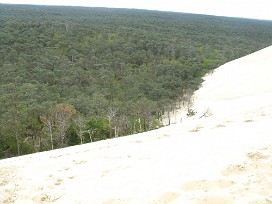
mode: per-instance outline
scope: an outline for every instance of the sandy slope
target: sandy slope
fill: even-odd
[[[0,161],[0,203],[82,203],[129,204],[196,203],[200,204],[237,203],[272,203],[272,77],[272,46],[260,51],[228,63],[217,69],[212,75],[207,76],[202,88],[196,92],[195,110],[198,112],[194,119],[183,118],[183,122],[149,132],[126,137],[36,154],[3,160]],[[209,117],[198,119],[208,108],[213,115]]]

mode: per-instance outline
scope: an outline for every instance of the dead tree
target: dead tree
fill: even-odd
[[[80,144],[83,144],[85,138],[84,137],[85,122],[86,122],[84,118],[80,116],[78,116],[78,117],[74,119],[74,122],[76,126],[76,130],[80,139]]]
[[[112,121],[115,116],[116,116],[118,109],[113,107],[109,107],[107,111],[107,118],[109,123],[109,127],[110,133],[109,137],[112,138]]]

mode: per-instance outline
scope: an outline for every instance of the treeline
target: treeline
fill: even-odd
[[[160,121],[164,113],[171,111],[184,102],[189,100],[194,90],[198,89],[202,82],[201,76],[226,62],[253,52],[270,45],[272,37],[272,21],[266,21],[164,12],[119,9],[39,6],[9,5],[0,4],[0,158],[2,158],[42,151],[132,134],[160,127]]]

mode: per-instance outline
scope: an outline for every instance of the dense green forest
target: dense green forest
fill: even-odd
[[[4,158],[101,140],[145,131],[159,127],[162,115],[177,108],[183,101],[187,102],[192,94],[202,83],[201,77],[227,61],[246,55],[270,45],[272,37],[272,22],[246,19],[219,17],[178,13],[137,10],[97,8],[12,5],[0,4],[0,158]],[[189,112],[194,113],[190,108]]]

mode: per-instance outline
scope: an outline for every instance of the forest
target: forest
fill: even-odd
[[[180,13],[125,9],[16,5],[10,5],[0,4],[0,159],[60,148],[128,135],[161,127],[162,116],[177,109],[186,102],[188,106],[188,117],[194,113],[193,107],[188,105],[193,92],[201,86],[203,76],[223,64],[234,59],[241,57],[271,45],[272,33],[272,21],[265,21],[249,19],[221,17]]]

